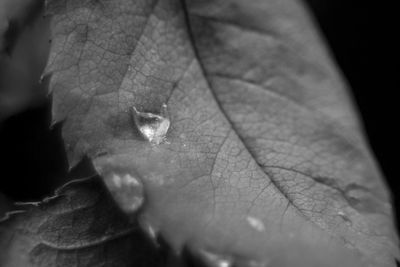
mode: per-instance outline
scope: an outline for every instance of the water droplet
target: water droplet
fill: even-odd
[[[144,138],[153,144],[159,144],[164,141],[168,130],[170,125],[170,121],[168,118],[166,108],[167,108],[166,104],[162,104],[162,111],[160,115],[148,112],[140,112],[134,107],[132,107],[132,111],[133,119],[138,129]]]
[[[249,216],[246,218],[248,222],[250,225],[251,226],[258,231],[265,231],[265,227],[263,223],[260,219],[250,216]]]
[[[202,250],[201,253],[202,256],[206,262],[208,266],[217,267],[231,267],[232,265],[232,259],[221,255],[216,254],[206,251]]]

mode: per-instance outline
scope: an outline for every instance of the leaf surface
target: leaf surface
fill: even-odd
[[[0,265],[5,267],[34,266],[133,266],[156,266],[158,258],[145,245],[146,238],[138,231],[138,226],[130,223],[126,216],[118,209],[104,186],[97,180],[92,178],[84,181],[76,181],[66,185],[57,191],[55,196],[47,199],[40,203],[21,205],[23,211],[11,213],[8,219],[0,223]]]
[[[329,246],[344,248],[368,266],[394,266],[394,259],[398,254],[389,196],[378,170],[364,140],[345,87],[304,8],[294,0],[234,1],[112,1],[50,0],[46,10],[52,17],[52,47],[46,73],[51,74],[50,89],[53,94],[53,118],[55,123],[63,121],[63,134],[72,167],[87,154],[118,203],[127,213],[137,215],[137,208],[144,203],[138,215],[139,220],[164,236],[167,241],[178,250],[185,244],[194,250],[203,249],[267,262],[276,252],[294,242],[306,247]],[[139,132],[129,111],[133,108],[142,112],[160,113],[165,104],[170,124],[165,141],[158,144],[149,143]]]

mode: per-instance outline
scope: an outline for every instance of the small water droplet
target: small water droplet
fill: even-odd
[[[265,231],[265,227],[263,223],[260,219],[250,216],[249,216],[246,218],[248,222],[250,225],[251,226],[258,231]]]
[[[140,112],[134,107],[132,107],[132,113],[135,124],[142,135],[148,141],[153,144],[159,144],[165,140],[166,136],[168,130],[170,125],[170,121],[167,115],[166,104],[163,104],[161,114],[156,114],[148,112]]]
[[[232,265],[232,259],[227,257],[206,251],[202,250],[204,251],[201,251],[202,256],[206,262],[208,266],[217,267],[231,267]]]

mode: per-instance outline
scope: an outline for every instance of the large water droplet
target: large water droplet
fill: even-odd
[[[140,112],[134,107],[132,107],[132,114],[135,124],[142,135],[148,141],[153,144],[159,144],[164,141],[168,130],[170,125],[170,121],[168,118],[166,109],[167,107],[164,103],[162,106],[161,114],[156,114],[148,112]]]

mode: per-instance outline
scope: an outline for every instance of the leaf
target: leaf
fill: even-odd
[[[5,267],[32,266],[130,266],[156,266],[158,258],[150,250],[145,238],[138,229],[137,225],[130,223],[126,216],[117,208],[99,179],[92,178],[84,180],[72,182],[57,191],[55,196],[47,199],[40,203],[23,205],[27,210],[11,214],[9,219],[0,223],[0,265]],[[145,254],[149,258],[144,258]]]
[[[389,195],[374,160],[369,151],[342,80],[302,6],[293,0],[243,1],[239,0],[221,1],[98,1],[50,0],[46,10],[52,17],[52,46],[46,74],[51,75],[50,86],[53,96],[53,123],[63,122],[63,134],[72,167],[87,154],[120,207],[130,214],[136,214],[140,205],[139,220],[157,231],[177,250],[186,245],[193,251],[209,251],[222,255],[231,255],[236,262],[242,257],[263,262],[287,257],[291,246],[310,248],[336,247],[339,255],[349,253],[361,261],[364,266],[394,266],[394,258],[398,256],[397,238],[395,233]],[[148,114],[161,114],[165,104],[170,124],[165,141],[158,144],[148,142],[131,115],[131,109]],[[316,254],[310,250],[304,257],[312,259]]]

